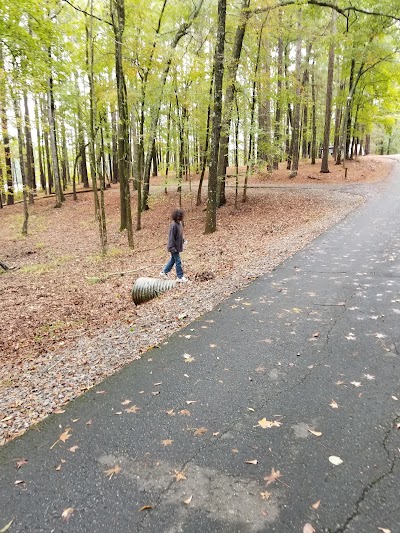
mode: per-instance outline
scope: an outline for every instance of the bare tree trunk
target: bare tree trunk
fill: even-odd
[[[313,64],[311,78],[312,102],[312,120],[311,153],[311,164],[316,164],[316,139],[317,135],[316,114],[316,98],[315,75],[315,62],[313,59]]]
[[[12,96],[14,108],[14,111],[16,122],[18,140],[19,158],[20,168],[22,183],[23,195],[24,217],[22,228],[22,235],[26,236],[28,233],[28,221],[29,217],[28,204],[28,196],[26,180],[25,169],[24,150],[24,146],[22,130],[22,123],[20,106],[17,95],[14,93]]]
[[[211,113],[211,106],[213,89],[214,79],[214,71],[212,71],[210,83],[209,95],[209,99],[207,113],[206,133],[203,152],[202,151],[201,169],[201,173],[199,181],[197,196],[196,204],[197,206],[201,205],[201,195],[203,182],[207,163],[209,148],[210,133]]]
[[[26,91],[24,90],[23,94],[24,110],[25,133],[26,151],[26,179],[28,187],[29,197],[29,204],[32,205],[34,204],[34,192],[36,192],[36,182],[35,169],[33,147],[31,129],[30,116],[29,118],[28,100]]]
[[[166,83],[172,61],[173,54],[180,40],[187,32],[197,17],[199,13],[204,0],[198,0],[198,3],[194,7],[188,21],[182,23],[178,29],[170,46],[170,49],[166,63],[163,70],[160,82],[160,89],[161,93],[157,103],[152,112],[152,118],[149,135],[149,148],[146,155],[143,174],[143,188],[142,209],[145,210],[149,209],[148,202],[150,176],[152,149],[153,144],[155,141],[161,104]]]
[[[290,176],[293,177],[297,176],[299,161],[299,153],[300,131],[300,122],[301,100],[301,46],[302,42],[301,37],[301,11],[299,11],[298,30],[298,36],[296,48],[296,82],[297,80],[296,89],[296,93],[294,109],[293,131],[292,138],[293,143],[292,154],[293,159],[292,160],[291,172]]]
[[[40,124],[39,107],[39,103],[35,97],[34,105],[35,111],[35,123],[37,135],[37,147],[39,166],[40,182],[42,190],[46,191],[46,178],[44,170],[43,158],[42,134]]]
[[[8,128],[8,122],[6,108],[6,91],[3,52],[2,44],[0,44],[0,97],[2,132],[2,139],[3,143],[7,186],[7,205],[14,205],[14,191],[12,173],[12,165],[10,147],[10,140]]]
[[[337,13],[333,9],[332,14],[332,32],[331,39],[332,39],[329,50],[328,68],[326,93],[325,116],[324,136],[323,145],[323,151],[321,167],[320,173],[329,173],[329,167],[328,162],[329,156],[330,132],[331,126],[332,106],[333,86],[335,51],[335,46],[334,37],[336,33],[336,23]]]
[[[59,172],[56,137],[55,114],[55,108],[53,90],[53,79],[51,74],[48,80],[48,118],[49,124],[50,146],[53,167],[56,202],[55,207],[60,208],[64,200],[64,196],[62,191]],[[48,54],[50,61],[51,59],[51,51],[49,47]]]
[[[216,43],[214,57],[214,65],[213,69],[214,75],[214,99],[210,162],[208,184],[208,195],[207,212],[205,230],[205,234],[209,234],[215,232],[217,228],[217,213],[218,163],[218,159],[220,140],[222,109],[222,88],[224,72],[224,58],[225,38],[226,16],[226,0],[218,0],[218,21]]]
[[[134,248],[133,235],[128,171],[129,165],[129,141],[128,137],[129,123],[127,95],[125,79],[122,60],[122,53],[123,35],[125,27],[125,5],[124,0],[110,0],[110,8],[115,40],[115,53],[117,86],[118,108],[119,121],[118,134],[118,151],[121,207],[121,231],[127,229],[128,241],[129,247]]]
[[[283,40],[280,34],[278,40],[277,63],[277,91],[275,101],[275,107],[274,134],[275,141],[274,152],[273,169],[277,170],[279,165],[280,156],[281,148],[280,144],[281,138],[281,96],[282,88],[283,66]],[[282,14],[280,10],[279,15],[279,20],[282,24]]]
[[[236,30],[232,53],[228,69],[228,85],[226,89],[224,101],[224,110],[221,127],[221,131],[218,166],[219,194],[219,206],[226,204],[225,187],[226,168],[228,163],[228,157],[229,139],[232,111],[235,92],[235,87],[238,67],[242,49],[243,41],[250,13],[249,7],[251,0],[242,0],[240,19]]]

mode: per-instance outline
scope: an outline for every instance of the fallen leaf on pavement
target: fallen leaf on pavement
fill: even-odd
[[[320,505],[321,501],[322,500],[319,500],[310,506],[314,509],[318,509]]]
[[[159,395],[160,393],[160,391],[154,391],[153,390],[152,395],[156,396],[154,395]]]
[[[56,442],[52,445],[50,449],[53,449],[56,444],[60,441],[64,442],[64,443],[70,438],[71,434],[70,432],[72,431],[71,428],[67,428],[60,436]]]
[[[232,454],[237,454],[238,453],[238,449],[235,448],[231,450]]]
[[[185,402],[188,404],[188,405],[196,403],[198,401],[190,400]]]
[[[143,507],[139,509],[139,512],[146,510],[154,509],[153,508],[153,506],[147,505],[143,506]]]
[[[356,387],[360,387],[362,386],[361,382],[351,381],[353,382],[349,382],[352,384]]]
[[[266,491],[262,492],[260,492],[261,499],[266,500],[268,500],[270,498],[271,494],[270,492]]]
[[[332,408],[337,409],[339,407],[337,403],[335,402],[337,401],[332,400],[330,404],[329,404]]]
[[[315,431],[308,428],[308,432],[309,432],[315,436],[319,437],[322,436],[322,432]]]
[[[270,421],[265,419],[267,418],[264,418],[260,420],[259,419],[258,424],[263,429],[275,427],[279,427],[283,424],[281,422],[277,421]]]
[[[189,410],[185,409],[182,410],[178,412],[180,413],[177,414],[184,416],[191,416],[191,414]]]
[[[170,446],[173,442],[174,441],[170,439],[166,439],[162,441],[161,440],[161,444],[163,444],[163,446]]]
[[[193,496],[192,494],[190,497],[185,500],[184,501],[185,504],[188,505],[191,503]]]
[[[391,396],[393,400],[398,401],[398,398],[395,396]]]
[[[309,523],[308,523],[304,525],[303,529],[303,533],[314,533],[315,531],[314,527]]]
[[[378,531],[379,530],[383,533],[391,533],[391,530],[387,528],[384,528],[378,527]]]
[[[99,390],[101,391],[96,391],[96,394],[104,394],[107,392],[104,390]]]
[[[340,457],[336,456],[330,456],[329,459],[330,462],[335,465],[339,465],[343,463],[343,461]]]
[[[14,485],[18,485],[23,484],[26,482],[23,480],[16,480],[14,483]]]
[[[254,465],[258,464],[258,460],[254,459],[255,460],[246,460],[245,462],[246,464],[250,464]]]
[[[68,522],[70,518],[73,514],[74,513],[74,509],[72,508],[66,508],[62,513],[62,517],[63,521]]]
[[[375,380],[375,376],[369,374],[365,374],[362,376],[369,380]]]
[[[132,402],[130,401],[132,400],[125,399],[127,400],[122,401],[121,404],[122,405],[127,405]]]
[[[92,420],[91,419],[87,421],[86,424],[88,426],[92,425]]]
[[[267,481],[267,486],[270,484],[274,483],[280,476],[281,478],[281,474],[279,470],[277,470],[277,471],[273,468],[272,467],[271,474],[265,477],[264,478],[265,481]]]
[[[119,465],[115,465],[115,466],[109,469],[105,470],[105,474],[109,477],[110,480],[112,478],[114,474],[116,474],[120,473],[122,469],[121,468]]]
[[[185,480],[187,479],[185,473],[182,471],[178,471],[174,470],[175,473],[174,476],[177,482],[180,481]]]
[[[70,452],[75,453],[75,451],[80,447],[77,445],[72,446],[69,450]]]
[[[313,337],[317,338],[318,336],[319,338],[320,334],[321,333],[317,332],[313,334]]]
[[[175,416],[176,414],[174,411],[174,409],[169,409],[171,410],[166,411],[166,415],[167,414],[170,416]]]
[[[24,465],[28,463],[29,462],[25,459],[20,459],[22,460],[18,460],[15,465],[16,468],[19,469]]]
[[[135,405],[132,406],[126,409],[125,410],[126,413],[135,413],[135,414],[141,409]]]
[[[201,435],[207,432],[208,430],[208,429],[204,427],[199,427],[201,428],[198,428],[194,431],[194,435],[197,436]]]

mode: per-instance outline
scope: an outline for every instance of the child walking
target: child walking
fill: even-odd
[[[183,227],[182,223],[184,216],[184,211],[181,209],[177,209],[173,211],[171,218],[173,222],[171,223],[169,231],[167,250],[171,253],[171,257],[160,273],[160,277],[167,278],[175,263],[177,279],[178,282],[184,283],[188,281],[183,272],[180,254],[183,250],[184,241],[183,232]]]

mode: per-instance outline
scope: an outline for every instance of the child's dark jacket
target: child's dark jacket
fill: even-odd
[[[178,253],[182,252],[184,239],[183,236],[183,229],[182,225],[178,222],[174,221],[171,225],[169,230],[168,243],[167,249],[171,253]]]

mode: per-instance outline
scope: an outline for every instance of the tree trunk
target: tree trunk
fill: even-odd
[[[129,167],[129,141],[128,137],[129,127],[129,123],[127,95],[125,79],[122,60],[122,55],[123,35],[125,27],[125,5],[124,0],[110,0],[110,8],[115,40],[115,53],[118,107],[119,122],[118,131],[118,150],[121,208],[121,223],[120,227],[121,231],[127,229],[128,241],[129,247],[134,248],[133,235],[128,171]]]
[[[333,84],[335,53],[335,41],[334,43],[337,13],[333,9],[332,16],[332,30],[331,41],[329,51],[327,83],[326,93],[325,116],[324,134],[323,145],[323,150],[321,168],[320,173],[329,173],[329,166],[328,162],[329,158],[330,130],[331,126],[332,106]]]
[[[16,94],[15,93],[12,95],[17,131],[18,141],[19,159],[23,193],[24,219],[22,227],[22,235],[26,236],[28,233],[28,221],[29,217],[28,204],[28,196],[26,178],[25,171],[24,150],[24,146],[22,130],[22,125],[20,105]]]
[[[39,104],[36,97],[34,102],[35,114],[35,123],[37,135],[37,147],[39,166],[40,182],[42,190],[45,191],[46,189],[46,178],[44,168],[43,159],[43,155],[42,136],[40,124],[39,109],[40,109]]]
[[[166,63],[163,70],[159,86],[161,94],[152,112],[152,118],[149,135],[149,148],[147,151],[143,173],[143,187],[142,210],[146,210],[149,208],[148,201],[150,178],[150,174],[152,154],[152,148],[156,138],[156,135],[163,95],[166,83],[173,57],[173,54],[181,38],[186,34],[196,18],[197,18],[204,0],[198,0],[197,6],[195,5],[188,21],[182,23],[178,29],[170,46],[170,49]]]
[[[7,194],[7,205],[14,205],[14,192],[12,172],[12,165],[10,147],[10,139],[8,129],[8,121],[6,109],[6,97],[5,74],[2,43],[0,46],[0,108],[2,128],[2,136],[6,174]]]
[[[292,171],[291,176],[293,177],[297,175],[299,162],[299,153],[300,131],[300,122],[301,100],[301,42],[302,44],[301,35],[301,11],[299,11],[298,30],[298,36],[296,48],[296,82],[297,80],[296,89],[296,93],[294,109],[293,129],[292,140],[293,144],[292,151],[292,165],[291,167]]]
[[[274,145],[274,152],[273,169],[277,170],[279,165],[281,149],[280,143],[281,139],[281,98],[282,88],[283,66],[283,40],[281,35],[279,35],[278,40],[277,63],[277,90],[275,102],[274,138],[275,138]],[[279,21],[281,27],[282,19],[282,14],[280,10],[279,15]]]
[[[312,102],[312,125],[311,148],[311,164],[316,164],[316,151],[317,153],[316,146],[317,129],[316,120],[316,98],[315,75],[315,60],[313,60],[313,64],[311,78]]]
[[[36,182],[35,169],[33,148],[30,119],[28,105],[28,100],[26,91],[24,90],[23,94],[24,108],[25,135],[26,157],[26,179],[28,187],[29,197],[29,204],[32,205],[34,204],[34,194],[36,191]]]
[[[53,89],[53,79],[51,73],[48,82],[48,119],[49,125],[50,147],[53,168],[56,202],[55,207],[60,208],[64,199],[63,190],[62,192],[59,170],[57,149],[55,115],[55,107]],[[48,52],[49,61],[51,62],[51,50],[49,47]]]
[[[209,97],[207,113],[206,133],[204,145],[204,148],[202,152],[201,169],[201,173],[199,181],[197,196],[196,204],[197,206],[201,205],[201,195],[203,182],[206,168],[209,149],[210,132],[211,114],[211,106],[213,89],[214,79],[214,70],[211,75],[210,85],[209,92]]]
[[[226,89],[224,101],[224,112],[221,127],[221,131],[218,166],[219,196],[219,206],[226,204],[225,187],[226,168],[228,163],[229,138],[232,112],[235,91],[235,87],[238,67],[242,49],[243,41],[250,12],[249,8],[250,4],[250,0],[242,0],[240,17],[238,25],[236,30],[232,53],[228,69],[228,85]]]
[[[214,93],[213,116],[210,162],[208,184],[208,195],[207,212],[205,230],[205,234],[209,234],[215,232],[217,228],[217,213],[218,159],[220,139],[222,108],[222,90],[224,70],[225,24],[226,26],[226,0],[218,0],[218,21],[216,43],[214,57],[214,65],[213,69],[214,75]]]

